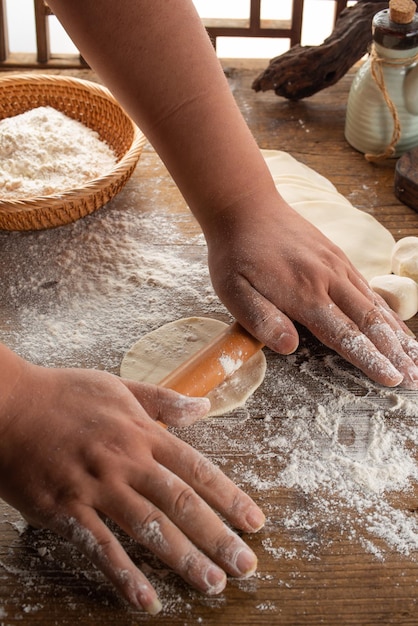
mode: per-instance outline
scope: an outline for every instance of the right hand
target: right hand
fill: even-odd
[[[366,374],[372,381],[391,387],[398,385],[411,390],[418,390],[418,343],[411,336],[406,326],[370,288],[367,282],[350,262],[343,252],[329,240],[315,227],[284,202],[275,188],[262,190],[254,197],[243,198],[236,206],[229,206],[223,213],[219,211],[207,226],[206,234],[209,250],[209,262],[213,284],[219,296],[235,318],[254,336],[271,349],[282,354],[289,354],[297,348],[299,337],[294,321],[304,326],[323,343]]]

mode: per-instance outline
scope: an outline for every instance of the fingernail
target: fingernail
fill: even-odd
[[[206,571],[205,577],[204,579],[207,586],[206,591],[207,595],[215,595],[221,592],[225,588],[226,582],[226,575],[224,571],[214,565],[210,565]]]
[[[145,603],[140,599],[141,604],[146,612],[152,616],[154,616],[158,614],[162,609],[162,605],[159,599],[155,597],[151,602],[147,603]]]
[[[414,367],[408,369],[407,374],[404,378],[401,386],[409,390],[414,390],[418,389],[418,368]]]
[[[172,421],[174,425],[183,426],[189,425],[193,423],[197,420],[207,415],[211,407],[210,399],[202,397],[202,398],[183,396],[178,396],[177,405],[184,415]]]
[[[247,548],[242,548],[238,553],[236,559],[236,566],[239,571],[243,577],[248,577],[252,575],[255,571],[257,567],[257,558],[253,552]]]
[[[210,400],[206,397],[184,396],[183,394],[179,400],[179,404],[181,404],[182,408],[186,408],[188,410],[193,410],[201,412],[203,410],[209,410],[211,406]]]
[[[418,368],[416,367],[411,367],[408,371],[408,373],[410,377],[413,382],[418,382]]]
[[[393,386],[397,386],[398,385],[402,382],[404,378],[403,374],[399,372],[400,371],[394,367],[385,357],[383,357],[382,364],[383,365],[384,364],[386,368],[385,374],[390,378],[391,378],[393,382]]]
[[[246,518],[246,522],[255,533],[264,526],[265,522],[265,516],[261,510],[257,507],[252,507],[247,513]]]
[[[288,355],[293,353],[297,349],[299,342],[298,337],[285,332],[280,335],[276,343],[279,348],[279,352],[284,355]]]

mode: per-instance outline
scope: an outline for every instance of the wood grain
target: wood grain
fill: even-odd
[[[400,201],[417,211],[418,211],[418,148],[416,148],[404,154],[397,162],[395,172],[395,194]]]
[[[178,433],[211,458],[252,495],[267,512],[268,524],[258,535],[244,537],[260,557],[257,577],[244,581],[230,581],[226,591],[217,598],[207,598],[192,590],[116,528],[116,534],[135,562],[141,565],[158,587],[165,609],[156,619],[128,608],[87,561],[66,544],[49,533],[25,528],[18,513],[0,502],[0,624],[108,626],[131,626],[144,623],[175,626],[253,626],[266,625],[305,626],[414,625],[418,623],[417,592],[418,567],[417,554],[403,554],[376,537],[372,541],[383,551],[381,559],[366,549],[361,539],[365,521],[336,495],[333,510],[320,516],[316,505],[322,493],[309,494],[294,486],[262,487],[261,478],[267,482],[283,470],[278,456],[272,456],[272,441],[281,435],[285,438],[290,412],[305,411],[313,416],[319,405],[347,389],[360,401],[385,412],[391,398],[363,385],[349,367],[338,363],[337,371],[329,368],[336,363],[333,356],[301,329],[301,348],[291,361],[266,352],[269,366],[267,383],[258,390],[248,406],[224,418],[213,418]],[[397,238],[418,234],[417,213],[399,201],[394,193],[394,160],[373,166],[346,144],[343,133],[346,101],[352,74],[347,74],[339,83],[306,101],[294,103],[273,94],[255,94],[250,85],[261,66],[260,62],[227,63],[225,69],[231,88],[246,120],[262,148],[285,150],[329,178],[352,203],[378,218]],[[138,210],[146,211],[146,201],[153,205],[157,188],[161,207],[169,207],[165,218],[182,233],[182,240],[166,242],[191,262],[205,253],[195,240],[200,231],[158,157],[148,146],[127,189],[138,186]],[[393,505],[413,518],[418,510],[418,491],[413,484],[409,491],[391,495]],[[0,311],[0,337],[17,323],[16,312],[3,301]],[[0,249],[0,284],[4,285],[19,268],[11,268]],[[352,436],[348,423],[337,433],[344,445],[351,446]],[[414,426],[414,415],[403,415],[401,409],[390,419]],[[189,295],[190,312],[199,316],[198,306]],[[291,515],[304,517],[304,523],[289,525]],[[299,398],[291,394],[292,386],[307,392]],[[416,333],[418,326],[416,318],[408,324]],[[21,305],[30,312],[30,296]],[[313,355],[307,371],[306,352]],[[88,71],[76,75],[96,78]],[[259,478],[252,484],[248,472]],[[95,355],[99,365],[105,355]],[[410,401],[416,402],[415,394],[409,394]],[[366,421],[367,410],[359,416]]]

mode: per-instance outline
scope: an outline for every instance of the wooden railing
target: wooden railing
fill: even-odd
[[[0,68],[59,67],[78,68],[86,65],[80,54],[53,54],[50,47],[48,19],[52,14],[44,0],[34,0],[35,23],[36,33],[36,53],[9,52],[9,43],[6,4],[5,0],[0,0]],[[215,18],[202,20],[215,46],[218,37],[264,37],[287,38],[290,42],[290,46],[300,43],[303,17],[304,0],[293,0],[290,20],[262,20],[261,15],[261,0],[250,0],[250,13],[247,19],[225,19]],[[335,4],[335,19],[346,5],[348,0],[332,0]]]
[[[291,47],[300,41],[301,37],[303,10],[304,0],[293,0],[291,18],[287,20],[263,20],[261,17],[261,0],[250,0],[250,13],[247,19],[223,19],[219,18],[207,19],[203,18],[203,22],[215,46],[218,37],[264,37],[289,38]]]
[[[76,68],[85,67],[86,65],[80,54],[52,54],[50,45],[49,26],[48,20],[52,13],[44,0],[34,0],[35,30],[36,28],[36,53],[10,52],[9,47],[8,36],[7,13],[5,0],[0,0],[0,68],[4,69],[9,68],[55,67],[68,68]]]
[[[301,42],[302,23],[304,4],[304,0],[293,0],[291,16],[289,20],[263,20],[261,17],[261,0],[250,0],[250,14],[248,18],[239,20],[235,19],[203,19],[203,22],[216,48],[216,39],[221,36],[228,37],[260,37],[289,38],[291,47]],[[347,0],[333,0],[335,4],[334,22],[339,14],[347,4]]]

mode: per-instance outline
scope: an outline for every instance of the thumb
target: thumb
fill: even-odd
[[[167,425],[182,427],[192,424],[206,415],[210,409],[210,402],[208,398],[189,397],[178,393],[170,389],[148,383],[141,383],[126,379],[122,379],[123,383],[135,397],[152,419],[160,421]]]
[[[250,298],[240,300],[237,306],[229,306],[229,310],[248,332],[269,348],[274,351],[280,354],[287,355],[292,353],[297,349],[299,342],[299,335],[293,323],[286,314],[281,311],[260,293],[253,289]]]

